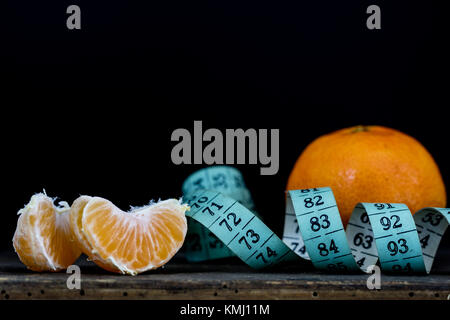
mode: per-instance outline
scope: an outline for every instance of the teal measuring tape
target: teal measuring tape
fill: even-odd
[[[198,190],[214,190],[222,194],[238,201],[246,208],[256,214],[253,201],[250,192],[246,187],[241,173],[236,168],[225,166],[213,166],[196,172],[189,176],[183,184],[182,189],[183,194],[186,195]],[[235,255],[214,235],[213,232],[203,227],[202,224],[193,219],[188,219],[188,231],[186,242],[186,256],[189,261],[195,262],[230,257]]]
[[[253,211],[253,202],[240,173],[237,169],[225,166],[203,168],[187,178],[183,186],[184,201],[192,207],[186,214],[191,220],[189,224],[186,257],[193,262],[235,255],[254,268],[263,268],[285,261],[303,258],[311,261],[317,269],[335,272],[352,272],[359,271],[368,272],[369,267],[379,262],[382,270],[388,272],[406,272],[429,273],[441,239],[450,222],[450,209],[434,208],[424,208],[413,216],[405,204],[389,203],[357,203],[345,231],[343,226],[332,190],[329,187],[287,191],[287,198],[284,231],[282,240],[269,229]]]

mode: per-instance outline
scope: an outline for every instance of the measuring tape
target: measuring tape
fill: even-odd
[[[287,191],[284,232],[282,240],[263,223],[254,211],[254,205],[249,191],[245,186],[241,173],[237,169],[226,166],[216,166],[199,170],[187,178],[183,185],[184,200],[192,208],[185,214],[189,217],[188,236],[186,243],[186,256],[189,261],[201,261],[227,257],[235,255],[253,268],[265,268],[281,262],[304,259],[310,260],[317,269],[335,272],[351,272],[360,271],[367,272],[379,261],[382,270],[386,272],[402,272],[429,273],[441,239],[450,222],[450,209],[436,208],[425,208],[419,211],[413,216],[406,205],[393,203],[357,203],[345,231],[332,190],[329,187]]]
[[[183,195],[187,195],[198,190],[214,190],[222,194],[238,201],[246,208],[256,214],[253,201],[250,193],[246,187],[241,173],[236,168],[225,166],[213,166],[197,171],[188,177],[183,184],[182,189]],[[188,219],[188,232],[186,242],[186,258],[190,261],[195,262],[230,257],[235,255],[226,247],[223,242],[216,237],[213,232],[204,228],[202,224],[193,219]]]

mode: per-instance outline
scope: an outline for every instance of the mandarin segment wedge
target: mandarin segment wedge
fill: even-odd
[[[80,196],[72,203],[70,217],[70,225],[72,232],[72,239],[77,243],[80,250],[87,256],[91,257],[92,253],[92,248],[84,235],[82,231],[82,226],[81,224],[82,220],[82,216],[84,208],[89,201],[93,197],[87,196]]]
[[[71,223],[72,233],[82,251],[99,266],[110,271],[133,275],[160,267],[169,261],[182,246],[187,232],[187,226],[185,212],[189,207],[177,200],[171,199],[154,203],[144,207],[136,208],[129,212],[125,212],[116,207],[111,201],[98,197],[81,196],[72,204]]]
[[[72,232],[72,238],[77,244],[79,248],[84,254],[88,256],[88,260],[95,262],[99,266],[104,269],[113,272],[120,272],[120,270],[112,263],[108,260],[104,260],[96,254],[96,251],[92,247],[83,232],[82,227],[82,221],[83,211],[88,202],[92,199],[92,197],[83,195],[76,199],[73,203],[71,207],[70,221],[70,225]]]
[[[69,221],[70,209],[69,205],[63,201],[62,206],[58,206],[53,203],[53,199],[42,193],[34,194],[26,206],[18,212],[19,216],[16,230],[13,239],[13,246],[21,261],[30,269],[34,271],[50,271],[54,272],[63,270],[74,263],[81,254],[76,243],[71,238],[71,230]]]

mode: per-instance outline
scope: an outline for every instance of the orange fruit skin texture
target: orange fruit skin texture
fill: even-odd
[[[331,187],[335,197],[345,227],[356,204],[360,202],[387,203],[405,203],[413,214],[423,207],[446,207],[446,190],[438,167],[431,155],[417,140],[397,130],[379,126],[357,126],[336,131],[322,136],[313,141],[301,154],[290,174],[287,185],[287,190],[291,190],[318,187]]]
[[[75,242],[70,239],[71,231],[69,221],[70,209],[67,204],[67,208],[58,207],[53,204],[53,199],[44,194],[40,193],[32,196],[30,201],[23,209],[19,211],[19,217],[16,230],[13,239],[13,246],[21,261],[26,265],[28,269],[35,271],[49,271],[54,272],[63,270],[74,263],[81,254]]]

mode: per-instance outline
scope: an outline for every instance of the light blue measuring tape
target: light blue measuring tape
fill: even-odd
[[[382,270],[388,272],[406,272],[429,273],[441,239],[450,222],[450,209],[434,208],[424,208],[413,216],[405,204],[389,203],[357,203],[345,231],[343,226],[332,190],[329,187],[287,191],[287,198],[284,230],[282,239],[269,229],[253,211],[253,202],[240,173],[237,169],[226,166],[216,166],[202,169],[189,176],[183,185],[184,200],[192,207],[186,214],[190,219],[186,244],[186,256],[189,261],[202,261],[235,255],[254,268],[263,268],[288,260],[305,259],[310,260],[317,269],[335,272],[350,272],[359,271],[368,272],[369,267],[379,262]]]
[[[246,187],[241,173],[236,168],[225,166],[216,166],[203,169],[196,172],[188,177],[183,184],[182,191],[184,196],[198,190],[213,190],[238,201],[246,208],[257,214],[254,210],[254,203],[250,193]],[[188,219],[188,232],[186,242],[186,256],[189,261],[197,262],[234,256],[234,254],[216,237],[212,231],[205,228],[198,222],[194,219]]]

